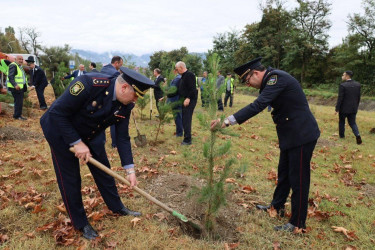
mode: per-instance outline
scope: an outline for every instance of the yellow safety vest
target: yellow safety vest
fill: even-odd
[[[231,86],[230,87],[231,91],[230,89],[231,94],[233,94],[234,84],[233,85],[234,80],[235,79],[231,78]],[[225,80],[225,84],[227,84],[228,79],[227,77]],[[227,85],[226,86],[226,91],[227,89]]]
[[[0,62],[0,71],[5,74],[8,75],[8,71],[9,67],[8,66],[5,62],[5,59],[1,59]]]
[[[16,65],[17,69],[17,74],[15,76],[15,81],[18,86],[19,84],[19,86],[22,90],[24,86],[24,84],[28,84],[26,82],[26,76],[24,71],[22,67],[20,67],[14,62],[12,62],[9,66],[12,64]],[[7,76],[7,87],[10,88],[15,88],[9,80],[9,76]]]

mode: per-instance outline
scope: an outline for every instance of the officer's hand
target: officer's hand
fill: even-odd
[[[219,117],[219,119],[213,120],[211,122],[211,131],[216,131],[219,127],[220,129],[220,124],[221,120]],[[225,128],[225,124],[223,124],[224,126]],[[223,127],[222,125],[221,127]]]
[[[127,175],[127,180],[130,182],[131,186],[130,184],[130,188],[131,190],[133,186],[137,186],[138,183],[136,177],[135,173],[132,173]]]
[[[21,90],[20,89],[19,85],[16,85],[15,89],[17,90]]]
[[[82,164],[86,164],[89,160],[90,156],[91,158],[92,156],[89,149],[86,144],[81,141],[81,142],[78,143],[74,145],[75,155],[78,159],[79,158]]]
[[[190,104],[190,99],[188,98],[187,97],[184,101],[183,105],[186,107]]]

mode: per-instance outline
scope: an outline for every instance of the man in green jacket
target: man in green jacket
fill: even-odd
[[[14,113],[13,118],[19,120],[28,120],[22,116],[22,112],[24,93],[27,90],[26,75],[22,67],[23,59],[22,55],[17,55],[16,58],[16,62],[9,64],[9,73],[7,81],[7,86],[10,91],[11,92],[14,99]]]

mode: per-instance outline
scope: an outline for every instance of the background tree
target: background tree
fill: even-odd
[[[55,46],[48,47],[44,47],[43,50],[44,54],[40,56],[41,60],[43,63],[43,68],[46,72],[48,79],[51,79],[53,76],[53,72],[57,72],[60,65],[63,61],[64,65],[69,65],[69,61],[71,57],[69,53],[70,49],[72,48],[68,45],[66,43],[63,47]],[[68,71],[65,72],[69,72],[68,68],[64,68]]]
[[[36,28],[32,27],[21,27],[20,29],[19,27],[20,42],[23,49],[29,54],[39,55],[39,51],[43,48],[38,40],[40,39],[41,33],[36,30]]]
[[[306,83],[308,87],[311,87],[313,83],[320,83],[324,82],[320,69],[325,65],[324,62],[318,63],[328,54],[328,31],[331,26],[331,23],[328,18],[331,4],[326,0],[297,0],[299,6],[291,13],[293,22],[293,28],[290,33],[291,37],[286,46],[286,56],[283,61],[283,65],[288,72],[299,78],[301,83]]]
[[[5,28],[5,32],[3,33],[1,27],[0,30],[0,51],[4,53],[23,53],[25,52],[20,45],[19,41],[15,36],[15,31],[13,27],[9,26]]]

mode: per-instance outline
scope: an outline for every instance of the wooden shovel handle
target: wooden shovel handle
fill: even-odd
[[[116,173],[112,170],[107,167],[103,164],[91,157],[90,156],[89,161],[89,162],[109,175],[123,183],[129,186],[130,186],[130,182],[122,176]],[[160,207],[165,210],[171,213],[173,213],[173,209],[172,209],[165,204],[155,198],[141,189],[136,186],[133,186],[133,189],[138,193],[147,199]],[[73,147],[71,147],[70,150],[71,152],[75,153],[75,151]]]

